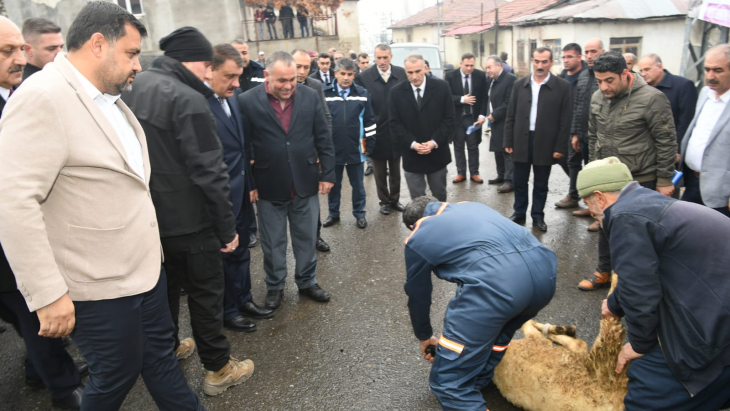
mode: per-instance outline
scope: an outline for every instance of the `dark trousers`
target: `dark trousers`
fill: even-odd
[[[479,147],[481,128],[469,134],[466,133],[467,129],[473,124],[471,114],[462,116],[460,123],[457,126],[454,137],[453,145],[455,161],[458,175],[466,176],[467,160],[465,149],[468,153],[468,166],[470,175],[479,175]]]
[[[507,153],[503,151],[501,152],[494,152],[495,159],[497,172],[498,177],[503,179],[505,184],[513,185],[513,180],[514,164],[512,161],[512,157],[511,153]]]
[[[531,216],[534,221],[544,221],[544,208],[546,203],[548,191],[548,182],[552,166],[540,166],[532,164],[533,160],[533,152],[535,133],[530,131],[528,153],[528,162],[524,163],[518,162],[514,162],[514,188],[515,197],[513,209],[513,215],[522,218],[526,216],[527,208],[529,203],[528,194],[528,184],[531,168],[534,175],[534,185],[532,195],[533,205],[532,203]]]
[[[276,39],[278,39],[277,31],[276,28],[275,21],[266,21],[266,23],[269,33],[269,40]],[[272,29],[273,31],[273,37],[272,34]]]
[[[685,165],[684,168],[684,176],[685,190],[682,196],[681,200],[696,203],[701,205],[705,205],[702,198],[700,187],[700,177],[695,176],[694,172]],[[727,206],[713,209],[730,218],[730,209]]]
[[[384,160],[373,159],[373,174],[375,179],[378,196],[381,205],[393,205],[399,202],[400,197],[401,175],[401,157],[399,156],[394,159]]]
[[[223,332],[224,272],[220,249],[222,244],[210,228],[197,233],[183,236],[161,238],[165,257],[164,266],[167,273],[169,306],[175,328],[175,350],[179,345],[179,327],[180,291],[181,286],[188,292],[188,304],[193,335],[201,361],[207,370],[218,371],[229,362],[230,346]]]
[[[174,341],[175,326],[172,322],[165,292],[167,287],[163,270],[156,286],[146,293],[109,300],[89,301],[75,301],[76,325],[72,337],[88,362],[90,375],[83,394],[82,410],[95,411],[118,410],[126,396],[141,374],[147,389],[160,410],[204,410],[198,397],[189,387],[174,352]]]
[[[599,234],[598,249],[598,264],[596,270],[600,273],[609,273],[612,268],[609,241],[602,227]],[[641,186],[652,190],[656,190],[656,181],[646,182],[640,183]]]
[[[363,181],[364,177],[364,172],[362,163],[355,163],[357,164],[339,165],[335,166],[336,181],[329,194],[328,193],[329,216],[335,218],[339,218],[340,214],[339,210],[341,201],[341,197],[343,174],[346,169],[352,192],[352,199],[353,215],[357,218],[361,218],[365,217],[366,194]]]
[[[286,18],[281,20],[283,31],[284,38],[292,38],[294,37],[293,30],[293,20],[290,18]]]
[[[301,35],[302,37],[309,37],[310,34],[309,29],[308,22],[305,18],[304,20],[298,20],[299,22],[301,33]],[[306,31],[306,36],[305,35],[305,29]]]
[[[560,165],[569,177],[569,195],[575,199],[579,199],[578,192],[576,186],[578,173],[582,170],[583,164],[587,164],[589,160],[588,144],[580,140],[580,152],[575,152],[569,138],[568,147],[568,153],[567,157],[563,157],[559,162]]]
[[[252,299],[251,290],[250,265],[250,251],[247,245],[248,241],[249,225],[247,216],[245,210],[242,209],[237,221],[237,231],[239,235],[240,244],[232,253],[221,253],[223,261],[225,290],[224,288],[224,319],[228,320],[232,320],[240,315],[239,308]],[[248,208],[245,203],[242,207]]]
[[[257,223],[256,212],[253,203],[249,202],[247,202],[248,215],[251,216],[249,219],[250,220],[249,225],[249,230],[250,232],[255,234],[256,233],[258,228]],[[243,244],[247,244],[246,240],[245,242],[244,240]]]
[[[64,350],[61,338],[50,338],[39,336],[40,325],[37,314],[29,311],[25,300],[18,290],[10,292],[0,293],[0,304],[14,315],[13,322],[23,338],[27,352],[25,363],[25,372],[27,377],[41,380],[50,392],[52,398],[59,399],[66,397],[80,385],[81,378],[71,356]]]
[[[717,379],[704,389],[692,397],[683,386],[673,375],[666,362],[658,344],[654,350],[640,358],[632,360],[627,372],[629,378],[627,395],[625,396],[624,403],[626,411],[657,411],[662,410],[693,411],[718,410],[730,407],[730,366],[725,367]]]

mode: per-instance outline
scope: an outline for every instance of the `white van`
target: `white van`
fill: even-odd
[[[430,69],[434,76],[443,79],[444,73],[444,68],[442,62],[441,53],[438,46],[426,43],[395,43],[390,45],[393,54],[392,63],[397,66],[403,67],[405,58],[411,54],[418,54],[422,55],[424,59],[428,61]]]

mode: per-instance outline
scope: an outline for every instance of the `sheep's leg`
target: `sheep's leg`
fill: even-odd
[[[575,337],[576,333],[576,325],[559,325],[543,324],[530,320],[535,324],[532,324],[544,334],[547,338],[547,335],[567,335],[571,337]],[[544,331],[547,326],[547,332]]]
[[[549,339],[554,342],[558,344],[571,351],[578,353],[584,353],[588,352],[588,347],[586,342],[581,339],[572,337],[565,335],[556,334],[554,335],[549,335]]]

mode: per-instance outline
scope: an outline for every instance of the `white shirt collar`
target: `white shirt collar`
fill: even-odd
[[[716,102],[721,101],[726,104],[730,99],[730,90],[727,91],[721,95],[718,99],[717,93],[713,90],[710,89],[708,92],[708,98]]]
[[[7,102],[9,98],[10,94],[10,89],[0,87],[0,97],[1,97]]]
[[[388,74],[389,76],[391,75],[391,71],[392,65],[389,65],[388,70],[384,72],[382,71],[378,68],[378,70],[381,76],[384,74]]]
[[[465,73],[460,69],[460,71],[462,79],[465,79],[466,75],[467,74],[463,74]],[[471,76],[471,75],[472,74],[468,75]]]
[[[421,96],[423,97],[423,94],[425,90],[427,78],[425,75],[423,83],[419,86],[418,87],[414,86],[411,82],[411,86],[414,93],[416,93],[416,88],[420,88],[421,92]]]
[[[550,78],[551,74],[549,71],[547,76],[543,81],[543,82],[538,85],[542,85],[543,85],[547,83]],[[539,84],[535,82],[534,72],[530,78],[531,84],[536,85],[537,85]]]
[[[94,86],[71,62],[67,61],[72,70],[81,83],[82,86],[93,101],[98,97],[100,97],[110,104],[115,104],[120,97],[120,95],[112,95],[105,93],[103,93]],[[57,58],[65,59],[65,55],[59,54]]]

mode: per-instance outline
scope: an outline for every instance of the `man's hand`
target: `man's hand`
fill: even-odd
[[[257,189],[250,191],[250,201],[251,203],[255,203],[257,202],[259,198]]]
[[[513,148],[509,147],[505,147],[504,149],[506,153],[510,154],[513,153]]]
[[[578,153],[581,151],[580,148],[580,141],[577,135],[573,135],[571,138],[571,144],[575,152]]]
[[[602,301],[601,313],[601,317],[605,319],[610,318],[614,318],[620,321],[620,317],[611,312],[609,308],[608,309],[607,298]]]
[[[634,351],[630,343],[626,343],[623,347],[618,357],[618,361],[616,369],[616,373],[619,374],[622,372],[625,367],[631,360],[639,358],[643,356],[643,354],[639,354]]]
[[[476,96],[473,96],[468,94],[463,96],[463,102],[464,104],[473,105],[476,103]]]
[[[493,118],[492,114],[491,114],[487,116],[487,118],[490,122],[494,122],[494,118]]]
[[[319,181],[319,192],[322,196],[323,195],[329,194],[330,191],[334,185],[334,183],[327,182],[323,181]]]
[[[232,252],[238,247],[239,243],[239,237],[237,233],[233,241],[227,244],[226,247],[221,249],[220,251],[224,253],[230,253]]]
[[[67,293],[56,301],[36,311],[40,324],[39,336],[53,338],[59,338],[67,336],[72,332],[75,326],[75,308],[73,303]]]
[[[674,192],[675,188],[672,184],[671,186],[668,186],[656,187],[656,191],[666,196],[671,197]]]
[[[250,161],[250,165],[254,165],[255,161],[256,160],[252,159]]]
[[[472,125],[475,126],[480,126],[484,124],[486,120],[486,118],[480,116],[477,121]]]
[[[425,359],[431,363],[433,363],[434,357],[429,354],[426,354],[425,349],[430,345],[438,346],[438,339],[433,336],[429,338],[431,339],[425,340],[420,340],[420,346],[421,354]]]
[[[427,141],[429,142],[421,143],[416,143],[413,148],[420,154],[423,155],[429,154],[435,146],[435,144],[431,141]]]
[[[559,159],[563,157],[564,157],[564,155],[560,153],[556,152],[553,153],[553,158],[555,159]]]
[[[676,162],[677,164],[680,163],[681,158],[681,154],[677,154],[676,157]]]

